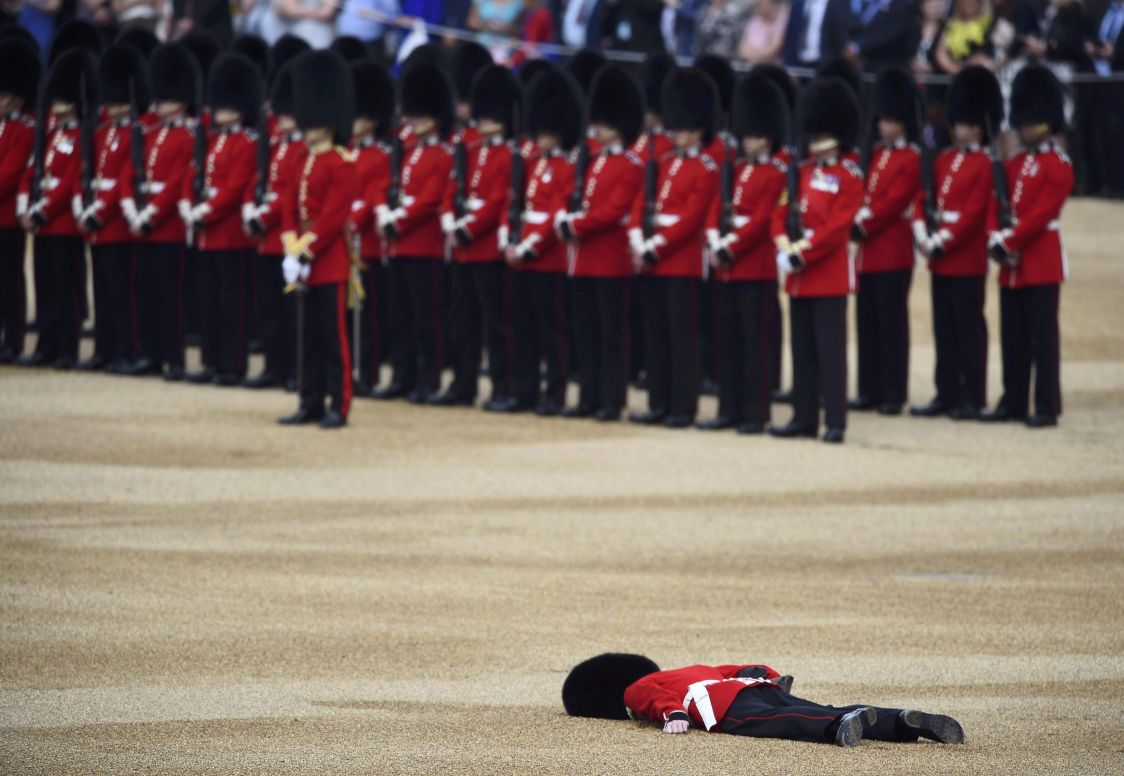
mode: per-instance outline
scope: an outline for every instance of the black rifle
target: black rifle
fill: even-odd
[[[575,185],[570,197],[568,209],[569,212],[579,212],[582,207],[589,163],[589,143],[583,139],[579,142],[575,162]]]
[[[268,117],[263,109],[258,123],[257,164],[258,177],[255,188],[254,195],[255,204],[260,207],[266,204],[268,189],[270,169],[271,145],[268,130]]]
[[[467,181],[468,152],[464,140],[463,132],[459,133],[454,145],[454,181],[455,185],[454,198],[454,216],[458,221],[466,215]]]
[[[648,129],[647,134],[647,152],[645,168],[644,191],[644,206],[642,222],[642,233],[645,238],[651,238],[655,233],[655,215],[658,180],[658,162],[655,156],[655,134],[653,129]]]
[[[134,200],[137,211],[143,210],[147,202],[147,181],[144,138],[143,129],[139,120],[135,99],[135,89],[134,82],[130,78],[130,152],[133,169]]]
[[[924,114],[922,102],[923,98],[919,96],[915,106],[918,130],[918,142],[920,158],[920,168],[921,188],[923,199],[923,210],[926,233],[932,235],[938,231],[939,225],[937,216],[935,188],[932,165],[932,151],[924,137]]]
[[[993,185],[997,209],[997,220],[1000,231],[1011,229],[1014,221],[1011,209],[1008,182],[1004,165],[1000,158],[994,128],[989,114],[985,119],[988,136],[992,171]],[[1013,263],[1016,259],[1000,243],[990,247],[989,252],[992,259],[1000,263]]]
[[[81,205],[84,210],[92,205],[94,198],[94,172],[93,168],[94,146],[94,135],[93,120],[90,110],[85,74],[81,74],[79,82],[80,92],[79,144],[80,177],[81,191]]]
[[[734,231],[734,207],[733,200],[735,153],[733,148],[732,135],[728,133],[723,139],[723,148],[724,154],[720,174],[720,189],[721,207],[719,221],[719,233],[723,238]],[[728,251],[722,249],[718,254],[718,260],[724,265],[730,264],[731,257]]]
[[[392,211],[399,207],[401,195],[401,172],[403,152],[404,147],[397,127],[392,135],[389,162],[390,181],[387,190],[387,207]]]
[[[519,109],[517,105],[515,112],[515,116],[513,132],[513,151],[510,183],[508,225],[508,243],[517,245],[522,239],[523,214],[526,204],[526,182],[525,163],[521,152],[522,142]]]
[[[38,110],[34,135],[33,162],[33,177],[30,184],[29,193],[29,207],[38,202],[42,195],[42,184],[45,173],[45,148],[49,115],[46,97],[45,85],[39,89],[39,95]]]
[[[876,123],[874,119],[874,111],[871,105],[871,99],[868,91],[867,98],[862,100],[862,114],[860,126],[863,130],[863,135],[861,139],[859,164],[865,181],[868,175],[872,159]]]
[[[803,238],[804,230],[800,207],[799,163],[800,155],[800,145],[794,124],[786,107],[784,112],[786,134],[789,140],[787,150],[789,158],[786,170],[786,188],[788,203],[786,219],[786,234],[790,242],[794,243]]]

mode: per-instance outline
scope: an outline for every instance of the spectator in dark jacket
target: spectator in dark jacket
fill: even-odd
[[[878,70],[888,66],[906,66],[917,51],[920,35],[919,0],[860,0],[860,10],[854,24],[850,46],[850,54],[863,62],[867,69]]]
[[[847,49],[851,24],[851,6],[849,0],[794,0],[790,14],[783,49],[783,60],[787,66],[816,68],[822,63],[838,59]]]

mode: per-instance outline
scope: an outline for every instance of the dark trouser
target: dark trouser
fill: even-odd
[[[646,362],[644,328],[644,301],[646,294],[644,286],[649,277],[639,275],[630,279],[630,299],[629,336],[630,349],[629,356],[630,369],[629,380],[639,379],[646,371]]]
[[[246,357],[245,312],[243,282],[245,252],[241,250],[203,250],[196,253],[199,264],[200,320],[202,340],[202,360],[204,365],[223,375],[244,375],[246,370]]]
[[[65,358],[73,360],[77,358],[84,292],[80,284],[84,262],[83,244],[80,238],[64,236],[36,236],[34,242],[35,287],[39,338],[35,351],[50,360]]]
[[[574,277],[571,282],[574,328],[578,358],[580,389],[579,406],[617,412],[625,406],[628,371],[629,278],[604,278]]]
[[[275,254],[260,254],[255,257],[256,269],[255,275],[257,306],[259,322],[259,337],[264,350],[265,360],[264,371],[283,381],[293,376],[294,365],[293,361],[295,322],[293,318],[292,302],[284,293],[285,284],[281,269],[282,256]]]
[[[560,273],[537,272],[532,270],[510,272],[511,329],[513,346],[511,395],[522,403],[532,405],[542,398],[560,405],[564,404],[568,373],[568,346],[565,333],[566,322],[564,309],[565,277]],[[541,367],[544,363],[546,384],[543,391]]]
[[[198,336],[201,332],[200,289],[198,249],[191,244],[184,249],[182,274],[179,282],[182,298],[182,319],[184,332],[189,335]]]
[[[304,377],[301,407],[315,417],[323,414],[325,397],[329,397],[331,409],[344,416],[348,414],[352,396],[351,358],[347,327],[347,283],[333,283],[310,286],[303,300],[305,307]]]
[[[17,358],[23,352],[26,323],[26,284],[24,268],[25,233],[19,228],[0,229],[0,327],[3,333],[0,348],[10,349]]]
[[[771,367],[771,382],[770,389],[779,391],[781,384],[781,376],[783,341],[782,311],[779,294],[771,294],[765,303],[772,309],[771,318],[776,324],[766,341]]]
[[[720,385],[718,415],[739,422],[767,423],[770,418],[770,392],[774,384],[772,344],[780,325],[777,313],[777,281],[737,281],[718,283],[718,309],[719,381]]]
[[[908,298],[912,277],[912,268],[901,270],[861,274],[859,282],[856,309],[858,337],[858,395],[878,404],[886,403],[903,404],[907,399],[910,348]]]
[[[137,246],[136,292],[138,316],[138,331],[142,356],[170,367],[182,368],[184,364],[183,286],[184,247],[177,243],[148,243]]]
[[[387,297],[385,288],[386,272],[377,258],[366,259],[367,269],[361,271],[361,280],[366,294],[359,315],[358,342],[352,342],[353,354],[353,373],[357,373],[359,383],[365,386],[378,385],[380,365],[383,359],[384,341],[385,312],[382,307]],[[355,332],[354,319],[350,331]],[[351,310],[350,315],[355,316],[355,311]]]
[[[441,308],[442,259],[417,257],[393,258],[389,267],[393,293],[396,330],[401,333],[394,358],[394,382],[410,390],[418,385],[432,393],[439,388],[443,356]]]
[[[454,263],[451,267],[452,275],[451,334],[453,350],[454,380],[449,392],[462,396],[476,397],[478,385],[482,345],[486,341],[493,398],[509,396],[511,379],[510,366],[511,343],[508,316],[507,270],[503,261],[482,263]]]
[[[715,382],[718,380],[720,371],[718,337],[718,292],[717,283],[708,277],[697,284],[697,343],[699,367],[698,371],[702,378]]]
[[[134,243],[115,243],[111,244],[98,244],[91,246],[94,276],[95,330],[95,354],[109,360],[131,361],[135,357],[136,345],[136,308],[134,296]]]
[[[1021,417],[1027,414],[1029,406],[1029,390],[1032,368],[1034,373],[1035,414],[1057,417],[1062,411],[1060,380],[1060,343],[1058,319],[1060,287],[1056,284],[1015,289],[1001,288],[1000,293],[1001,336],[1004,393],[1001,402],[1011,416]]]
[[[753,685],[739,692],[718,726],[722,732],[739,735],[819,742],[833,742],[840,717],[864,705],[836,707],[822,705],[795,697],[772,685]],[[863,738],[897,742],[914,742],[919,734],[898,722],[899,709],[872,707],[878,718],[873,728],[864,728]]]
[[[649,277],[645,284],[644,315],[649,409],[654,412],[668,412],[673,415],[694,417],[697,412],[699,384],[698,322],[699,281],[695,278],[661,277]]]
[[[802,427],[818,429],[820,417],[820,400],[822,396],[826,423],[829,428],[846,428],[846,317],[847,297],[843,296],[790,298],[791,342],[793,365],[793,390],[794,422]]]
[[[948,277],[933,275],[931,288],[936,366],[937,399],[949,406],[967,405],[977,408],[985,406],[988,338],[984,309],[986,277]]]

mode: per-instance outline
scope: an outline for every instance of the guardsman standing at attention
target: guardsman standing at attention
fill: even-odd
[[[1019,72],[1012,87],[1010,121],[1025,147],[1006,162],[1012,225],[1003,228],[995,221],[989,240],[991,254],[1000,264],[1000,313],[1004,395],[996,409],[983,415],[989,421],[1024,420],[1031,429],[1055,426],[1062,411],[1060,380],[1060,340],[1058,314],[1060,288],[1069,271],[1060,231],[1060,215],[1075,182],[1071,161],[1050,139],[1065,129],[1064,98],[1061,84],[1049,68],[1032,64]],[[1032,369],[1034,373],[1034,412],[1028,416]]]
[[[959,72],[950,85],[947,102],[948,124],[952,129],[954,145],[941,153],[932,165],[936,202],[936,232],[930,231],[925,222],[923,197],[917,197],[913,225],[916,244],[930,262],[935,362],[936,396],[929,404],[910,408],[911,415],[929,417],[947,415],[957,420],[976,419],[986,402],[988,334],[984,314],[985,284],[988,267],[988,216],[993,197],[992,161],[986,146],[992,132],[998,131],[1004,115],[1002,95],[996,77],[983,66],[970,66]]]
[[[629,421],[648,425],[661,424],[669,428],[686,428],[695,422],[699,390],[698,313],[699,283],[706,271],[704,230],[709,209],[718,191],[718,165],[703,151],[713,139],[720,112],[719,94],[710,76],[696,68],[672,70],[664,80],[662,98],[664,126],[672,137],[676,150],[660,159],[656,190],[635,202],[629,229],[636,272],[646,274],[644,308],[645,340],[649,410],[631,415]]]
[[[913,143],[919,139],[918,120],[921,95],[911,76],[900,68],[890,68],[880,73],[875,84],[875,103],[881,142],[875,146],[868,172],[863,204],[856,217],[853,236],[859,244],[857,309],[858,353],[858,396],[848,404],[854,411],[875,409],[883,415],[899,415],[907,396],[910,352],[908,301],[914,262],[914,250],[911,226],[913,206],[921,187],[920,151]]]
[[[347,324],[347,301],[351,262],[348,253],[348,222],[358,186],[353,154],[346,148],[354,122],[353,87],[347,65],[333,52],[311,51],[296,59],[293,69],[296,120],[305,137],[309,153],[294,183],[293,209],[286,208],[283,241],[287,248],[282,270],[288,284],[307,288],[296,292],[305,294],[302,391],[298,411],[278,421],[286,425],[318,422],[321,428],[330,429],[346,425],[352,397],[352,381]]]
[[[809,83],[801,93],[800,122],[812,159],[800,165],[796,198],[786,191],[785,205],[775,210],[772,229],[777,250],[778,271],[786,277],[786,290],[790,298],[791,341],[793,368],[793,417],[786,426],[770,428],[770,433],[780,438],[817,437],[820,420],[820,406],[822,400],[827,430],[822,440],[831,443],[843,443],[846,423],[846,298],[855,289],[855,270],[846,245],[863,196],[862,174],[855,163],[843,157],[847,138],[853,138],[861,115],[852,90],[843,80],[829,76]],[[799,215],[799,230],[789,217]]]
[[[0,364],[11,363],[21,356],[23,351],[27,309],[24,264],[25,235],[17,220],[16,205],[19,184],[33,152],[35,132],[34,115],[41,71],[39,56],[32,46],[16,37],[0,42],[0,329],[4,333],[0,342]]]

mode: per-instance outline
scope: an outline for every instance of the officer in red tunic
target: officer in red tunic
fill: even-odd
[[[565,211],[574,187],[574,162],[569,152],[582,138],[582,101],[579,88],[570,74],[552,67],[536,76],[527,87],[526,133],[535,140],[534,150],[525,154],[526,185],[522,211],[518,213],[518,224],[512,224],[510,208],[500,233],[511,275],[511,332],[513,340],[512,379],[512,409],[533,408],[539,416],[557,416],[564,406],[569,372],[569,355],[565,298],[566,246],[553,229],[554,214]],[[545,376],[540,368],[545,363]]]
[[[881,141],[873,148],[862,206],[856,217],[853,235],[860,247],[857,261],[859,272],[856,317],[858,337],[858,396],[848,404],[854,410],[876,409],[883,415],[899,415],[907,396],[910,351],[908,301],[914,261],[914,250],[911,226],[913,206],[921,187],[920,150],[913,144],[919,139],[918,112],[920,93],[911,76],[902,69],[890,68],[880,73],[876,82],[874,99]]]
[[[400,79],[401,111],[415,141],[412,149],[404,156],[399,176],[399,201],[379,203],[376,207],[379,228],[390,249],[389,279],[394,300],[395,331],[400,333],[400,354],[396,358],[390,385],[372,392],[373,398],[392,399],[405,396],[414,403],[424,404],[438,394],[442,366],[441,288],[445,241],[440,221],[441,206],[452,168],[452,152],[443,141],[453,129],[453,95],[451,83],[442,69],[431,62],[423,61],[406,68]]]
[[[825,442],[842,443],[846,424],[846,297],[855,289],[855,271],[846,245],[863,196],[862,173],[854,163],[842,158],[842,149],[851,147],[859,122],[859,108],[851,90],[842,79],[826,78],[811,82],[801,93],[801,128],[812,157],[799,168],[798,199],[802,235],[789,235],[789,210],[794,204],[785,193],[785,204],[775,210],[772,230],[777,250],[777,269],[786,276],[786,290],[789,295],[793,370],[793,417],[787,425],[769,429],[775,437],[817,437],[822,400],[826,423]]]
[[[127,371],[132,375],[163,373],[166,380],[178,380],[184,377],[184,335],[183,280],[185,229],[176,207],[192,160],[194,134],[188,116],[199,110],[200,76],[198,66],[188,50],[179,44],[165,44],[156,49],[148,63],[155,107],[160,120],[159,125],[147,131],[144,138],[143,170],[137,171],[130,162],[121,180],[122,190],[121,208],[133,235],[142,240],[135,247],[136,271],[137,330],[139,335],[140,357]]]
[[[0,42],[0,329],[4,333],[0,343],[0,363],[11,363],[22,355],[24,344],[26,309],[24,265],[25,236],[17,220],[16,203],[20,180],[33,152],[35,129],[34,118],[41,68],[38,52],[22,40],[11,38]]]
[[[471,114],[477,138],[475,143],[465,143],[468,163],[462,180],[452,180],[445,193],[441,221],[452,258],[451,315],[454,379],[447,392],[435,399],[433,403],[448,406],[473,404],[476,398],[482,344],[486,341],[492,392],[484,407],[490,411],[508,411],[510,402],[510,331],[508,317],[506,268],[497,234],[507,203],[513,151],[509,139],[514,127],[515,113],[522,100],[521,84],[509,69],[491,64],[478,73],[471,92]]]
[[[78,365],[78,369],[102,369],[123,374],[135,359],[135,341],[133,285],[134,236],[120,207],[124,175],[131,167],[133,132],[132,115],[140,115],[150,103],[147,70],[142,56],[132,47],[116,44],[106,49],[99,62],[100,94],[104,119],[95,136],[92,194],[90,201],[84,203],[79,193],[73,198],[77,222],[91,249],[95,314],[94,355]],[[143,145],[143,129],[138,127],[137,140]]]
[[[1071,161],[1050,139],[1065,129],[1063,89],[1051,71],[1040,65],[1030,65],[1019,72],[1012,87],[1010,123],[1017,131],[1024,148],[1005,163],[1013,225],[1001,229],[994,218],[989,243],[992,255],[1001,263],[999,279],[1003,380],[1003,396],[995,410],[984,415],[985,420],[1023,420],[1032,428],[1054,427],[1062,410],[1060,382],[1060,340],[1058,318],[1060,286],[1068,274],[1066,256],[1060,233],[1060,214],[1075,182]],[[1032,369],[1034,373],[1034,413],[1029,415],[1029,391]]]
[[[793,696],[790,692],[792,676],[781,676],[774,668],[761,664],[708,666],[698,665],[663,671],[646,656],[622,653],[603,653],[573,667],[562,687],[562,702],[569,716],[660,722],[664,733],[683,734],[694,725],[708,732],[826,743],[852,748],[865,739],[906,743],[923,738],[942,743],[962,744],[965,734],[960,724],[951,717],[912,710],[856,705],[841,707],[825,706]]]
[[[713,199],[707,223],[710,262],[718,284],[719,405],[717,418],[698,423],[701,430],[719,430],[736,427],[743,434],[763,433],[770,419],[770,392],[774,383],[771,345],[777,338],[780,325],[775,250],[770,228],[772,212],[784,191],[787,167],[778,156],[786,139],[787,100],[780,88],[767,76],[754,70],[736,86],[732,120],[745,158],[735,166],[728,206],[722,195]]]
[[[664,80],[662,99],[664,124],[674,140],[675,151],[660,159],[654,202],[638,201],[631,215],[630,229],[634,266],[638,272],[646,274],[644,313],[649,410],[631,414],[630,421],[647,425],[662,424],[669,428],[685,428],[693,424],[697,410],[699,383],[698,343],[697,338],[699,283],[704,274],[704,231],[707,214],[718,187],[718,166],[703,150],[711,141],[718,121],[719,97],[713,81],[705,72],[696,68],[672,70]]]
[[[588,119],[600,149],[588,162],[579,203],[570,202],[566,212],[555,215],[555,230],[570,244],[569,270],[580,385],[579,405],[565,409],[562,416],[570,418],[596,417],[600,421],[617,421],[626,403],[628,364],[629,281],[634,275],[627,232],[630,213],[643,178],[643,163],[630,149],[640,135],[643,124],[643,95],[633,77],[617,65],[607,65],[598,72],[589,91]],[[575,175],[580,179],[584,171],[578,170]]]
[[[911,408],[913,416],[932,417],[946,415],[958,420],[976,419],[986,402],[987,351],[988,335],[984,314],[985,284],[988,266],[988,216],[993,197],[991,158],[985,146],[989,139],[989,128],[999,128],[1003,117],[1003,102],[996,76],[982,66],[968,66],[953,79],[947,98],[948,125],[952,128],[954,145],[940,153],[933,166],[938,226],[936,233],[929,233],[924,222],[923,200],[919,197],[915,207],[913,226],[917,248],[929,259],[936,368],[935,377],[937,396],[928,404]]]
[[[288,284],[303,286],[305,332],[301,402],[296,414],[279,419],[281,424],[290,425],[318,422],[322,429],[340,428],[346,424],[352,397],[352,380],[346,314],[351,261],[348,252],[348,222],[358,186],[353,155],[346,147],[353,125],[353,88],[346,63],[335,53],[313,50],[296,59],[293,68],[296,119],[306,139],[309,153],[294,183],[293,209],[285,209],[283,273]]]
[[[35,287],[39,336],[34,353],[19,360],[20,365],[35,366],[52,364],[59,369],[71,369],[77,360],[84,291],[83,283],[84,250],[72,207],[72,198],[81,188],[81,156],[85,152],[87,166],[92,156],[92,148],[82,148],[79,125],[84,105],[91,109],[96,105],[97,69],[93,56],[80,48],[61,53],[49,70],[38,122],[46,129],[50,125],[43,148],[42,160],[35,160],[25,171],[21,181],[16,210],[21,226],[34,234]]]
[[[239,385],[246,374],[246,339],[245,280],[247,255],[254,245],[243,228],[242,206],[251,194],[255,175],[258,137],[254,130],[263,101],[261,78],[252,62],[240,53],[225,53],[216,60],[211,71],[209,94],[213,122],[202,172],[193,167],[185,182],[180,207],[185,226],[197,235],[203,369],[187,377],[191,382],[210,382],[224,386]],[[201,192],[195,190],[201,172],[203,185]]]

